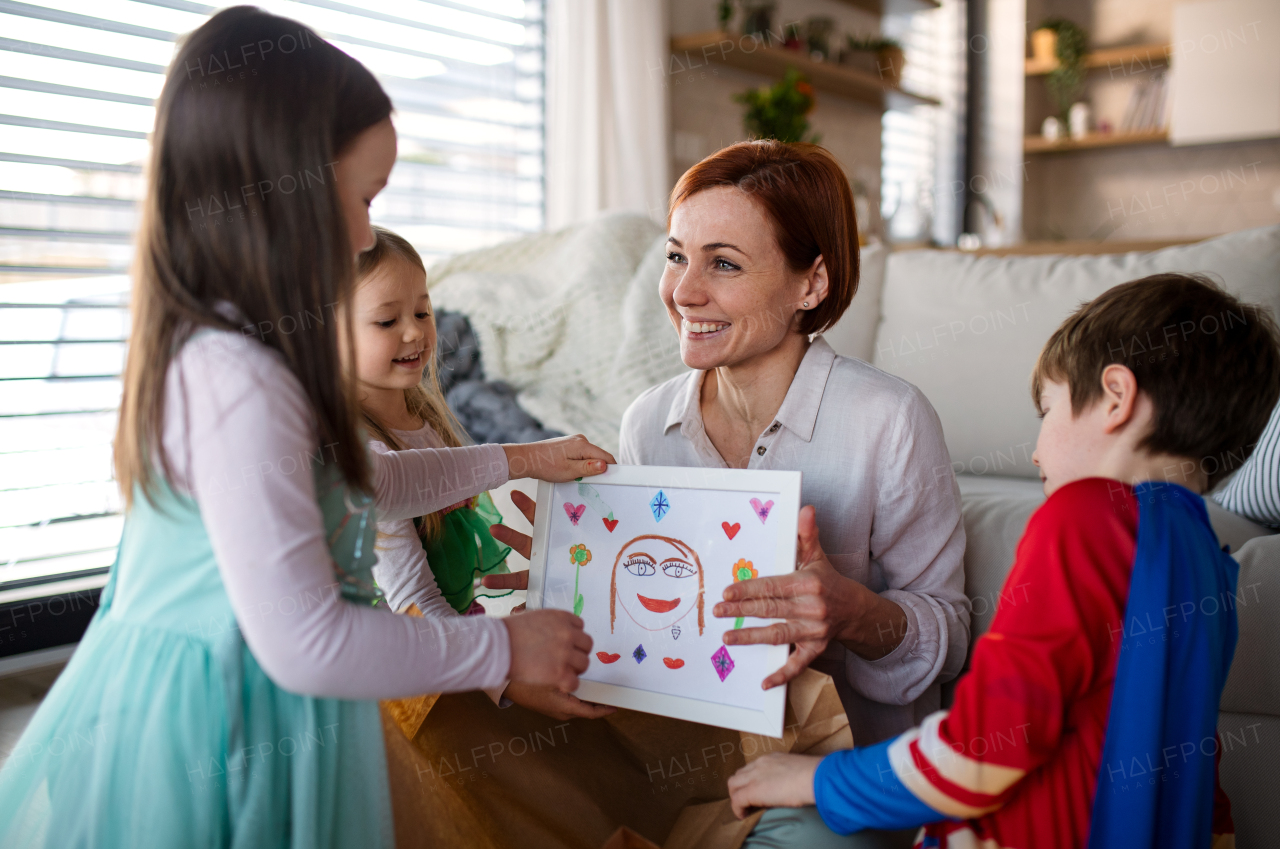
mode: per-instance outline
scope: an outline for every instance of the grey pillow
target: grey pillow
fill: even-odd
[[[478,339],[467,317],[459,312],[437,310],[435,316],[437,331],[438,379],[449,407],[475,443],[518,443],[539,441],[565,435],[559,432],[547,429],[518,404],[516,390],[505,382],[485,380]]]
[[[1250,456],[1243,466],[1211,497],[1226,509],[1239,514],[1255,522],[1280,529],[1280,406],[1277,406]]]

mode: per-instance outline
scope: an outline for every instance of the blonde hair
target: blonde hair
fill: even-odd
[[[434,430],[448,447],[460,447],[469,440],[464,429],[447,405],[438,380],[438,358],[433,350],[428,357],[428,366],[421,383],[404,391],[408,412],[420,419]],[[407,262],[425,274],[425,266],[419,254],[407,240],[390,230],[374,225],[375,242],[373,247],[357,256],[356,287],[378,270],[397,259]],[[361,409],[364,422],[373,435],[393,450],[405,449],[389,428],[366,410]],[[442,522],[440,514],[434,513],[422,516],[420,532],[424,538],[433,538],[438,535]],[[435,326],[434,308],[431,315],[431,323]]]

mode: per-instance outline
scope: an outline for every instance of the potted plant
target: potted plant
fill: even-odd
[[[730,31],[730,22],[733,16],[734,10],[734,5],[733,0],[718,0],[717,9],[717,17],[719,30],[726,33]]]
[[[1056,65],[1047,73],[1046,82],[1049,93],[1058,109],[1057,116],[1064,126],[1068,124],[1068,113],[1072,104],[1076,101],[1083,88],[1088,39],[1087,32],[1072,22],[1058,17],[1045,21],[1036,31],[1047,30],[1054,32]]]
[[[742,28],[744,35],[752,35],[767,39],[770,31],[776,6],[775,0],[741,0],[740,4],[742,8],[743,17]]]
[[[889,85],[896,86],[900,84],[903,69],[905,65],[905,53],[900,42],[894,39],[880,36],[860,37],[849,35],[846,39],[846,48],[841,55],[842,62],[878,75]]]
[[[810,126],[807,116],[815,106],[814,89],[795,68],[788,68],[782,80],[772,86],[749,90],[733,96],[735,101],[747,107],[743,120],[746,132],[750,138],[773,138],[783,142],[819,142],[820,136],[810,132]]]
[[[827,16],[815,15],[808,18],[805,23],[805,41],[810,57],[816,61],[825,61],[831,58],[831,37],[835,29],[835,22],[833,18]]]
[[[800,51],[803,47],[803,41],[801,37],[801,25],[797,22],[793,22],[785,25],[783,29],[783,47],[790,50]]]

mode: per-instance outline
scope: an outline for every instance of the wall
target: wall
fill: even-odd
[[[1023,234],[1027,240],[1070,239],[1153,239],[1201,237],[1280,222],[1280,139],[1182,147],[1155,144],[1042,155],[1028,157],[1023,202]],[[1174,0],[1026,0],[1026,18],[1031,29],[1047,17],[1065,17],[1088,29],[1093,46],[1170,42]],[[1088,96],[1097,117],[1119,125],[1132,85],[1154,72],[1144,67],[1113,73],[1103,70],[1091,73]],[[1041,77],[1028,79],[1024,132],[1038,134],[1040,121],[1052,111]],[[1280,50],[1280,33],[1262,33],[1260,37],[1273,40]]]
[[[668,74],[671,96],[673,140],[673,183],[686,169],[714,151],[747,137],[742,125],[743,107],[732,100],[732,95],[776,81],[772,78],[713,63],[703,67],[685,68],[677,61]],[[881,114],[878,108],[819,91],[815,109],[809,117],[813,130],[821,135],[821,143],[836,157],[852,180],[862,184],[870,197],[872,216],[878,217],[880,176]],[[835,0],[780,0],[774,27],[815,14],[827,15],[835,19],[838,33],[875,34],[880,24],[876,16]],[[714,0],[668,0],[673,36],[717,29]],[[860,222],[866,229],[877,230],[878,222]]]

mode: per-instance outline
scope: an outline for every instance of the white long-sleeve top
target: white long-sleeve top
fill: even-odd
[[[865,745],[903,732],[940,708],[940,685],[961,673],[969,641],[970,603],[964,592],[963,558],[965,538],[959,495],[939,418],[918,388],[856,359],[841,357],[819,336],[807,350],[774,421],[757,440],[747,468],[802,471],[802,503],[815,505],[821,546],[836,570],[899,605],[906,615],[906,630],[897,648],[881,659],[867,660],[834,641],[812,666],[833,676],[858,744]],[[623,415],[618,460],[625,464],[720,467],[727,465],[705,432],[700,404],[703,371],[691,371],[643,393]]]
[[[375,580],[386,596],[392,610],[402,612],[413,603],[424,616],[446,617],[459,615],[446,600],[435,579],[412,517],[383,520],[380,514],[378,523],[377,562],[373,569]],[[443,441],[429,425],[413,431],[391,430],[394,437],[407,449],[439,450],[446,447]],[[372,454],[385,455],[392,453],[392,449],[380,440],[370,440],[368,444]]]
[[[311,410],[299,383],[274,351],[237,333],[216,331],[201,333],[185,345],[168,369],[164,445],[172,464],[172,487],[196,500],[238,625],[250,650],[269,677],[286,690],[323,698],[378,699],[496,687],[504,682],[510,666],[509,638],[503,621],[484,617],[413,618],[347,602],[334,590],[335,575],[316,494],[313,467],[318,458],[332,461],[334,445],[317,445]],[[505,483],[509,475],[504,451],[495,444],[452,449],[404,451],[373,455],[373,494],[379,519],[401,520],[429,513]],[[296,599],[321,600],[309,604],[282,603]]]
[[[386,596],[392,611],[401,612],[413,604],[425,618],[463,618],[446,600],[435,578],[412,518],[378,521],[377,562],[373,569],[375,580]],[[398,442],[407,449],[446,450],[444,442],[430,425],[426,424],[414,431],[391,430]],[[509,706],[511,702],[502,698],[508,682],[504,682],[494,687],[484,688],[486,692],[499,707]],[[382,456],[393,452],[383,441],[371,440],[369,446],[373,454]]]

